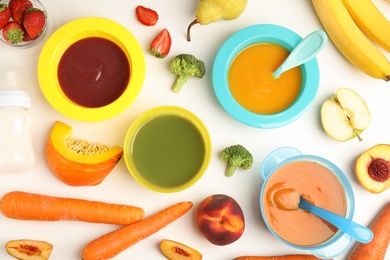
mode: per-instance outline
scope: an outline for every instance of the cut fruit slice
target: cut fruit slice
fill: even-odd
[[[357,137],[361,142],[360,134],[370,125],[371,117],[368,107],[362,98],[354,91],[348,88],[339,88],[333,96],[323,103],[321,109],[321,119],[324,130],[332,138],[339,141],[346,141]]]
[[[160,249],[161,251],[168,259],[173,260],[200,260],[202,259],[202,255],[196,250],[181,243],[174,241],[166,239],[165,239],[161,241],[160,245]]]
[[[380,193],[389,188],[390,186],[390,145],[386,144],[379,144],[370,148],[360,155],[356,161],[355,168],[355,173],[358,180],[361,185],[367,190],[373,193]]]
[[[12,256],[18,259],[23,260],[46,260],[50,257],[53,247],[53,245],[49,243],[44,241],[32,240],[12,240],[7,242],[5,247],[7,252]]]

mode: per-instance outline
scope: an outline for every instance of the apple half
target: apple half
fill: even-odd
[[[360,135],[370,124],[371,120],[371,114],[364,100],[354,90],[347,88],[340,88],[331,97],[322,104],[321,111],[321,117],[322,125],[325,131],[329,136],[338,141],[346,141],[357,137],[362,142]]]
[[[386,144],[379,144],[372,147],[361,154],[357,159],[355,165],[355,173],[357,178],[359,182],[364,188],[370,192],[375,193],[380,193],[384,191],[390,187],[390,145]]]

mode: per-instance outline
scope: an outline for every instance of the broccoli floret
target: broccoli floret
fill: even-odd
[[[234,145],[224,149],[221,153],[221,159],[226,162],[228,163],[225,175],[229,177],[233,175],[233,174],[237,168],[241,168],[244,170],[250,169],[253,163],[253,159],[252,155],[246,148],[241,145]]]
[[[171,72],[177,75],[177,77],[172,87],[172,90],[177,93],[181,90],[182,87],[189,77],[193,77],[202,78],[205,74],[205,66],[203,61],[199,60],[194,56],[190,54],[180,54],[174,58],[171,62],[170,67]]]

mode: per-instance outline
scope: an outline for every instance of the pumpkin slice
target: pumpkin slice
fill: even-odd
[[[106,145],[98,143],[91,143],[85,140],[81,140],[72,138],[72,128],[66,124],[65,124],[57,120],[53,127],[46,146],[46,158],[50,169],[55,176],[65,183],[72,186],[91,186],[100,184],[105,177],[110,173],[122,156],[123,152],[122,147],[116,146],[110,147]]]

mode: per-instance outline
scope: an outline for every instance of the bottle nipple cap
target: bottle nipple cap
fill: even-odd
[[[25,83],[25,74],[22,68],[18,67],[13,67],[0,71],[0,107],[7,106],[17,106],[24,107],[29,109],[31,104],[31,100],[28,93],[20,89]]]

